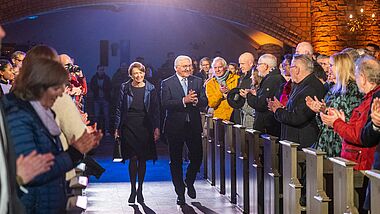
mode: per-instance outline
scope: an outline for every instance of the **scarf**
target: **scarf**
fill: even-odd
[[[29,101],[32,106],[41,120],[44,126],[48,129],[49,133],[53,136],[59,136],[61,132],[59,127],[54,118],[54,115],[50,108],[49,109],[45,109],[41,104],[39,101]]]
[[[224,75],[223,75],[220,77],[215,76],[215,78],[219,84],[220,85],[226,85],[226,81],[229,75],[229,71],[227,70]]]

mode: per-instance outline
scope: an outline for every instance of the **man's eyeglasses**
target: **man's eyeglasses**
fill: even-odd
[[[24,61],[18,58],[15,58],[13,59],[19,62],[20,62]]]
[[[182,65],[181,67],[185,69],[187,68],[191,68],[193,66],[191,65]]]

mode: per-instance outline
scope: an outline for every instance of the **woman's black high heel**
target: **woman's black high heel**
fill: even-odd
[[[144,198],[142,192],[143,191],[139,189],[137,192],[137,201],[139,204],[143,204],[144,202]]]
[[[136,195],[136,191],[132,191],[128,200],[128,203],[131,204],[135,204]]]

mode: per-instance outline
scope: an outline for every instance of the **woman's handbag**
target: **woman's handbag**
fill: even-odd
[[[121,141],[120,137],[117,137],[115,140],[113,155],[113,162],[122,162],[123,160],[121,150]]]

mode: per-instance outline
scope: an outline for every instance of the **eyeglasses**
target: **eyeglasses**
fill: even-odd
[[[201,64],[202,67],[204,67],[208,66],[209,68],[210,64]]]
[[[18,58],[13,58],[17,61],[20,62],[24,61]]]
[[[257,66],[264,65],[267,63],[258,63]]]
[[[181,65],[183,66],[179,66],[185,69],[190,68],[193,66],[191,65]]]

